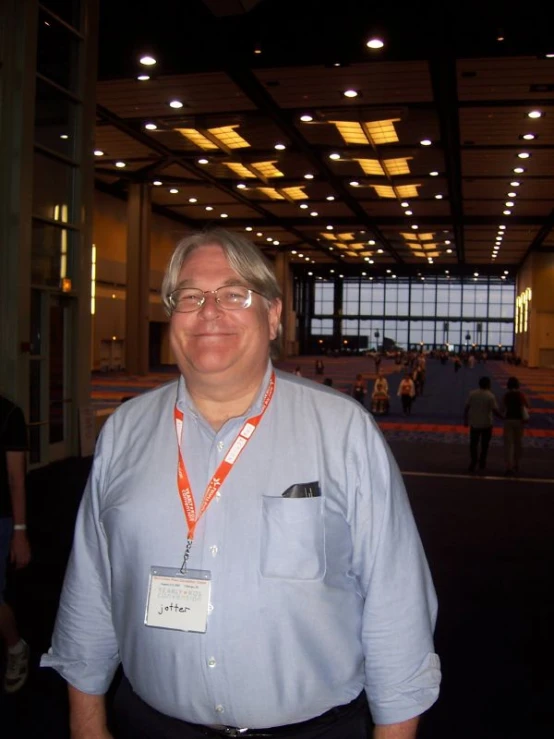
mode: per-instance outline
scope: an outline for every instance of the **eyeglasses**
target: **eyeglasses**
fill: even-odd
[[[215,290],[203,291],[197,288],[179,288],[170,293],[168,299],[173,312],[185,313],[197,311],[206,303],[206,295],[213,295],[216,303],[220,307],[226,310],[242,310],[250,307],[252,303],[252,294],[254,293],[265,297],[263,294],[253,289],[240,285],[230,285],[220,287]]]

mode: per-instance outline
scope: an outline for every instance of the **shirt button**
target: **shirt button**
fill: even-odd
[[[224,446],[224,442],[223,441],[219,441],[217,444],[217,447],[219,451],[223,450]]]
[[[211,657],[208,660],[208,665],[211,669],[212,668],[216,666],[216,662],[215,658]]]
[[[213,557],[216,557],[218,552],[218,548],[217,545],[212,545],[211,547],[210,545],[210,550]]]
[[[215,711],[218,713],[223,713],[224,711],[224,707],[220,704],[219,704],[215,706]]]

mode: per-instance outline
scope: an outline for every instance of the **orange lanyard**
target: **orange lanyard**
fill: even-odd
[[[275,382],[275,374],[273,371],[262,402],[262,408],[259,414],[248,419],[243,425],[237,436],[209,482],[206,488],[198,516],[196,514],[196,507],[181,449],[181,439],[184,415],[182,411],[176,405],[174,409],[174,419],[177,439],[178,457],[177,486],[188,528],[187,543],[183,566],[180,570],[186,569],[186,564],[192,544],[197,523],[205,512],[242,452],[250,440],[265,413],[274,394]]]

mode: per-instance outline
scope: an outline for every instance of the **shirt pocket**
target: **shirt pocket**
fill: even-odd
[[[324,500],[323,496],[300,498],[286,498],[271,496],[262,496],[262,514],[260,566],[262,576],[269,578],[278,578],[294,580],[318,580],[324,577],[326,569],[324,511]]]

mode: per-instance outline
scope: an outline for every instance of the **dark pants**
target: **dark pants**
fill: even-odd
[[[411,412],[411,408],[413,399],[410,395],[404,394],[402,396],[401,394],[401,399],[402,407],[404,414],[409,415]]]
[[[367,700],[364,693],[348,705],[333,709],[317,718],[287,727],[283,726],[270,729],[250,730],[242,734],[212,729],[183,721],[164,715],[151,707],[135,694],[126,678],[124,676],[115,697],[113,711],[116,739],[204,739],[208,737],[212,739],[222,739],[222,737],[273,737],[277,739],[370,739],[372,726]]]
[[[489,445],[492,437],[492,427],[480,428],[470,427],[470,446],[471,468],[475,469],[478,461],[481,469],[485,469]]]

